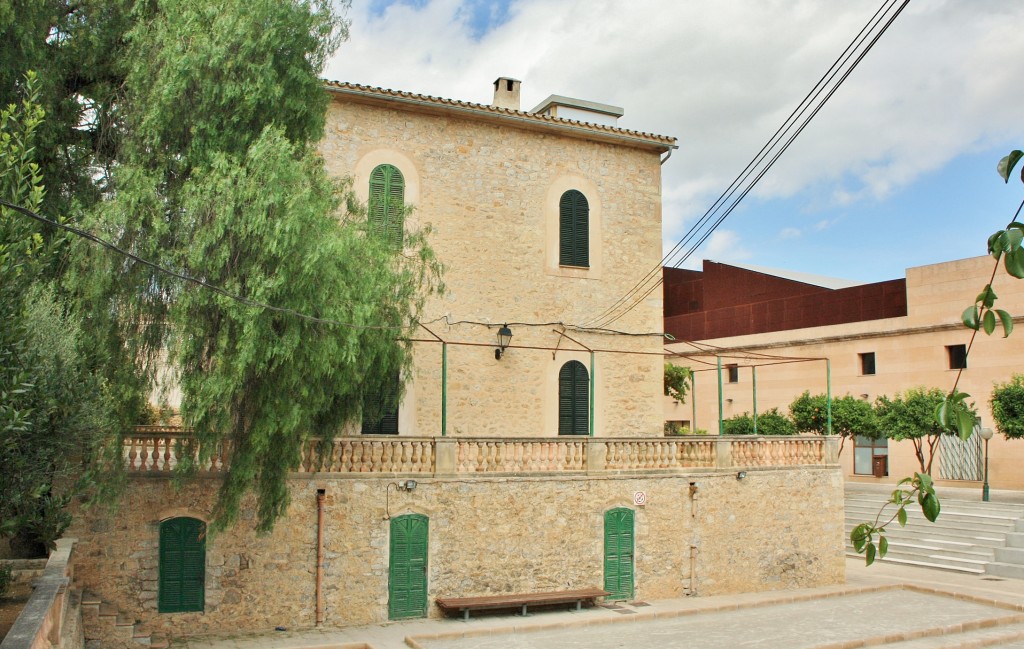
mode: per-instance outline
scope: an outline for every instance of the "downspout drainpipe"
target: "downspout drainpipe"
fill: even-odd
[[[315,626],[320,628],[323,624],[323,616],[324,610],[323,601],[322,584],[324,560],[324,511],[325,489],[317,489],[317,554],[316,577],[316,613]]]
[[[697,585],[696,560],[698,549],[697,544],[691,544],[690,549],[690,590],[689,594],[695,597],[698,593]]]

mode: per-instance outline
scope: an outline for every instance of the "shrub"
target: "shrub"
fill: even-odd
[[[11,564],[4,563],[0,565],[0,599],[4,598],[7,594],[13,581]]]
[[[1024,374],[1018,374],[1013,376],[1010,382],[996,385],[991,395],[990,404],[997,429],[1008,439],[1017,439],[1024,438]]]

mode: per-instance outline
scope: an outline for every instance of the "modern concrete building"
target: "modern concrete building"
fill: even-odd
[[[995,385],[1024,370],[1024,347],[1014,334],[1005,341],[999,331],[990,337],[980,332],[967,358],[966,351],[972,332],[961,325],[960,316],[990,279],[995,261],[990,257],[979,257],[908,269],[905,278],[864,285],[773,270],[705,262],[703,271],[665,269],[665,329],[682,342],[671,345],[670,350],[690,357],[676,361],[696,369],[696,406],[665,401],[665,419],[717,433],[719,424],[718,358],[722,365],[721,405],[723,418],[753,411],[755,394],[758,413],[776,406],[782,413],[801,392],[825,393],[830,370],[832,396],[850,395],[870,401],[920,385],[949,391],[959,377],[958,389],[972,395],[983,427],[994,427],[988,400]],[[910,442],[872,441],[860,438],[845,447],[840,460],[846,480],[894,482],[913,473],[917,465]],[[943,438],[933,477],[981,489],[984,449],[979,437],[974,436],[966,443]],[[1024,489],[1024,441],[1007,441],[997,434],[989,443],[991,488]],[[998,271],[993,284],[999,307],[1017,316],[1018,324],[1024,311],[1024,283]]]

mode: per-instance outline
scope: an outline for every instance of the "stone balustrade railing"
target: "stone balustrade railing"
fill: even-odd
[[[588,438],[584,437],[524,438],[362,436],[310,441],[304,449],[297,473],[365,474],[480,475],[485,474],[639,472],[693,470],[718,470],[806,466],[830,466],[838,463],[838,438],[815,436],[755,437],[696,436],[653,438]],[[127,471],[135,474],[160,473],[173,470],[187,453],[196,458],[197,448],[186,443],[189,434],[178,429],[147,430],[141,427],[123,443]],[[230,458],[226,446],[217,449],[200,469],[201,473],[216,474],[225,471]]]

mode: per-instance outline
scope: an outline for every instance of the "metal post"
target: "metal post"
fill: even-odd
[[[989,502],[990,498],[990,494],[988,478],[989,443],[989,439],[985,438],[984,480],[983,485],[983,492],[982,497],[984,502]]]
[[[594,419],[595,385],[595,355],[592,350],[590,353],[590,382],[589,425],[589,437],[594,437]]]
[[[446,436],[447,412],[447,343],[442,341],[442,368],[441,423],[441,437]]]
[[[756,366],[752,366],[752,381],[753,403],[753,431],[754,435],[757,435],[757,422],[758,418],[757,411],[757,397],[756,374]]]
[[[827,402],[826,406],[827,414],[827,426],[826,435],[833,435],[832,426],[832,403],[831,380],[831,372],[830,359],[826,359],[827,383]]]
[[[722,394],[723,390],[722,375],[722,364],[721,357],[717,357],[717,367],[718,389],[718,401],[719,427],[718,431],[719,435],[723,434],[723,398]]]
[[[692,411],[691,428],[691,433],[696,433],[697,427],[696,415],[697,411],[696,404],[696,373],[691,371],[691,407]]]

